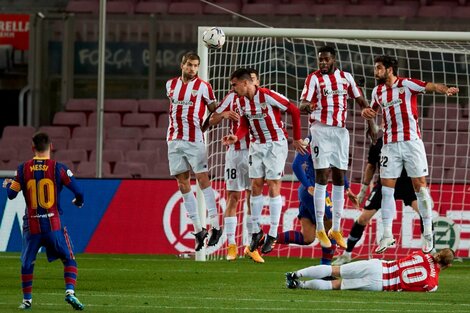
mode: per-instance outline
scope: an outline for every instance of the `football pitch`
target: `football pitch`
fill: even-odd
[[[230,263],[224,260],[199,262],[189,259],[181,259],[171,255],[162,256],[136,255],[105,255],[79,254],[77,258],[79,273],[77,288],[77,296],[85,306],[86,312],[291,312],[424,312],[429,313],[456,312],[470,312],[470,261],[455,262],[453,267],[441,272],[439,290],[434,293],[334,291],[291,290],[285,287],[284,272],[318,264],[319,260],[288,258],[266,258],[266,263],[258,264],[243,258]],[[64,301],[62,264],[58,261],[48,264],[45,255],[41,252],[36,263],[33,287],[33,305],[32,312],[70,312],[74,310]],[[20,283],[20,262],[18,253],[0,253],[0,312],[18,312],[17,308],[22,298]]]

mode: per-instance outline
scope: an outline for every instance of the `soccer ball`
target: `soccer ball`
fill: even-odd
[[[213,27],[211,28],[206,30],[203,34],[202,39],[205,45],[209,48],[218,49],[222,47],[225,42],[225,35],[222,29],[218,27]]]

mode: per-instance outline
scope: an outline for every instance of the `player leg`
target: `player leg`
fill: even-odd
[[[333,257],[336,251],[337,245],[336,240],[331,238],[330,237],[331,246],[329,247],[321,247],[322,251],[322,256],[320,260],[320,264],[325,265],[331,265]],[[326,212],[324,220],[324,223],[326,231],[330,231],[332,227],[332,215],[331,208],[331,201],[327,195],[327,203],[330,203],[330,205],[329,205],[325,208]],[[329,277],[329,279],[333,279],[333,277]]]
[[[336,259],[332,264],[335,265],[340,265],[348,263],[352,260],[352,252],[354,248],[359,241],[361,239],[366,226],[367,226],[372,218],[377,212],[380,208],[382,198],[381,189],[381,185],[377,184],[373,189],[368,198],[365,204],[364,209],[361,214],[358,218],[354,223],[348,237],[347,242],[347,247],[343,254]]]
[[[239,204],[241,193],[240,191],[227,191],[227,205],[224,217],[224,226],[227,237],[228,245],[227,260],[235,260],[237,256],[237,247],[235,238],[237,222],[237,218],[236,214],[237,208]]]
[[[344,177],[345,171],[334,167],[332,169],[333,186],[332,191],[332,202],[333,206],[332,227],[328,233],[330,240],[333,239],[337,242],[340,247],[346,248],[346,243],[342,235],[341,230],[341,219],[344,208],[344,201],[345,203],[344,194]]]
[[[251,215],[251,203],[250,205],[251,197],[251,192],[250,188],[245,190],[246,197],[247,213],[246,219],[247,227],[247,232],[250,236],[253,232],[253,227]],[[260,263],[264,263],[264,259],[261,256],[257,248],[252,253],[250,250],[250,245],[246,245],[244,250],[244,254],[250,258],[255,262]]]
[[[41,246],[41,234],[33,235],[29,234],[29,233],[26,229],[23,233],[22,243],[21,262],[21,277],[23,296],[23,300],[18,308],[23,310],[30,309],[32,304],[32,291],[33,279],[34,267],[37,254]]]

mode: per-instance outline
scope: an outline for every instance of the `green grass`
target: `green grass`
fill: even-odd
[[[318,263],[319,260],[275,258],[266,258],[266,264],[258,264],[246,259],[240,259],[234,262],[220,261],[197,262],[187,259],[179,259],[174,256],[108,255],[95,255],[85,254],[77,256],[79,271],[77,294],[88,312],[288,312],[440,312],[470,312],[470,265],[468,261],[462,263],[456,262],[454,266],[441,274],[439,291],[432,293],[413,293],[291,290],[285,288],[284,273]],[[36,266],[33,288],[33,312],[73,312],[72,308],[64,302],[62,267],[60,262],[47,263],[44,254],[40,254]],[[17,308],[22,298],[19,278],[20,266],[19,255],[15,253],[0,253],[0,312],[18,312]]]

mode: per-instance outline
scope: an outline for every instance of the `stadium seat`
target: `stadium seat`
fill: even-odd
[[[7,162],[11,160],[16,160],[18,159],[17,156],[18,155],[17,150],[11,147],[8,147],[0,146],[0,161],[3,162]]]
[[[411,18],[416,16],[419,5],[419,2],[401,1],[393,1],[393,4],[380,6],[379,11],[378,9],[377,15],[383,17],[392,17]]]
[[[66,111],[92,112],[96,111],[97,107],[97,100],[95,99],[69,99],[66,104]]]
[[[133,99],[105,99],[104,102],[104,111],[107,112],[117,112],[122,114],[130,112],[138,112],[138,105],[137,100]]]
[[[109,150],[116,149],[125,151],[132,150],[137,150],[138,146],[138,142],[137,140],[129,139],[107,139],[104,143],[104,149],[111,149]]]
[[[143,130],[142,139],[166,139],[167,131],[167,129],[163,128],[146,128]]]
[[[13,159],[6,162],[0,162],[0,170],[5,171],[16,171],[20,163],[24,162],[25,161],[16,160]]]
[[[140,140],[140,139],[142,135],[142,130],[138,127],[111,127],[107,129],[106,136],[107,139],[133,139]]]
[[[445,122],[445,121],[441,119],[437,119],[423,118],[422,121],[422,129],[425,130],[431,130],[440,131],[444,130]]]
[[[143,163],[129,162],[125,161],[127,162],[117,162],[114,169],[113,173],[113,177],[126,178],[142,178],[148,174],[149,170],[147,164]]]
[[[164,0],[160,0],[162,1],[140,1],[136,4],[135,9],[135,13],[152,14],[166,14],[168,11],[168,2]]]
[[[453,120],[447,120],[446,125],[446,130],[449,131],[455,131],[468,132],[469,130],[469,121],[467,120],[457,120],[459,121]]]
[[[19,153],[20,151],[25,150],[29,151],[30,155],[30,157],[32,157],[33,153],[31,149],[32,145],[32,142],[31,137],[27,138],[15,137],[8,136],[6,137],[2,137],[0,141],[0,147],[4,147],[13,148]]]
[[[111,150],[106,149],[102,150],[102,158],[103,162],[107,162],[113,165],[118,162],[124,161],[125,157],[124,156],[124,152],[121,150],[115,149]],[[97,161],[96,160],[96,150],[92,150],[89,160],[93,162]]]
[[[82,127],[78,127],[74,128],[72,135],[72,138],[92,138],[97,136],[97,131],[96,127],[86,126]],[[105,132],[107,131],[105,130],[104,130]]]
[[[155,125],[159,128],[165,128],[167,129],[169,125],[169,114],[165,113],[161,113],[163,114],[160,114],[157,121],[157,125]]]
[[[308,15],[317,16],[333,16],[342,17],[343,15],[343,11],[344,7],[341,5],[326,3],[324,4],[317,4],[311,5],[307,7],[308,11],[307,12]]]
[[[58,161],[58,162],[69,161],[76,163],[89,160],[88,159],[88,158],[86,150],[82,149],[69,149],[65,150],[60,150],[54,153],[54,159]]]
[[[58,126],[67,126],[71,127],[82,126],[86,126],[86,114],[82,112],[56,112],[53,119],[53,125]]]
[[[58,150],[68,149],[67,148],[69,139],[63,138],[55,138],[53,137],[51,138],[52,142],[52,151],[54,152]]]
[[[96,177],[96,162],[87,161],[83,161],[78,164],[76,168],[75,173],[76,177],[87,178],[92,178]],[[102,166],[102,175],[103,177],[112,175],[111,174],[111,167],[109,163],[103,161]]]
[[[203,8],[203,14],[215,15],[232,14],[228,11],[236,12],[234,13],[240,13],[241,6],[240,1],[227,0],[223,1],[217,0],[219,1],[210,1],[213,3],[218,6],[225,8],[227,10],[224,10],[209,4],[205,4]]]
[[[68,149],[82,149],[88,151],[88,152],[96,149],[96,145],[97,145],[96,141],[96,137],[91,137],[89,138],[74,138],[70,139],[68,145]]]
[[[99,11],[99,1],[87,0],[70,0],[67,5],[65,10],[66,12],[77,13],[98,13]]]
[[[126,161],[131,162],[143,163],[147,164],[148,168],[151,169],[156,161],[159,160],[159,155],[157,151],[145,150],[130,150],[126,152]]]
[[[343,12],[344,16],[359,16],[376,17],[378,13],[380,10],[380,4],[375,0],[372,1],[364,0],[359,3],[355,4],[349,4],[344,6],[343,8]]]
[[[65,126],[41,126],[38,130],[38,131],[47,133],[51,138],[54,142],[57,139],[70,139],[70,128]]]
[[[134,12],[134,5],[133,1],[130,0],[126,1],[112,1],[108,0],[106,3],[106,9],[107,13],[116,14],[133,14]]]
[[[121,117],[119,113],[104,113],[103,116],[103,127],[106,128],[112,127],[121,126]],[[98,113],[94,112],[90,114],[88,118],[88,122],[87,126],[89,126],[96,127],[97,123],[97,114]]]
[[[150,178],[167,179],[171,179],[172,177],[169,170],[169,165],[167,161],[159,161],[161,162],[157,162],[153,165],[153,169],[150,176],[152,177]]]
[[[159,140],[145,139],[141,141],[139,145],[139,150],[149,150],[156,151],[164,149],[167,149],[167,145],[166,140],[162,139]]]
[[[272,15],[275,11],[275,4],[271,3],[259,3],[255,2],[251,3],[247,2],[244,2],[242,7],[241,10],[241,14],[244,15]]]
[[[169,100],[167,99],[140,99],[142,100],[138,100],[139,110],[139,112],[146,113],[153,113],[157,114],[164,113],[168,113],[169,109]]]
[[[423,6],[419,6],[417,13],[417,17],[424,18],[437,18],[448,17],[452,16],[452,12],[454,8],[451,7],[453,6],[447,5],[427,5]]]
[[[129,126],[148,127],[154,127],[156,126],[156,122],[155,115],[151,113],[126,113],[123,118],[122,125],[125,126]]]
[[[3,138],[26,138],[30,140],[36,131],[34,127],[30,126],[5,126],[3,130],[2,137]]]
[[[197,2],[189,1],[175,2],[171,1],[168,8],[168,13],[171,14],[193,15],[198,15],[202,14],[202,5],[199,1]]]
[[[304,3],[280,3],[276,5],[275,4],[274,11],[275,15],[281,15],[294,16],[298,15],[299,16],[304,15],[309,11],[308,8],[308,4]]]

